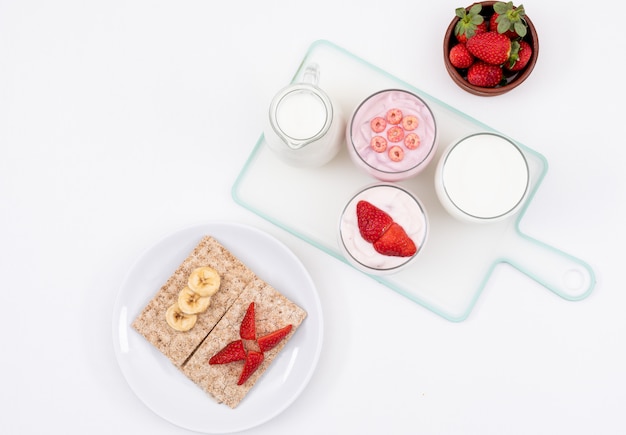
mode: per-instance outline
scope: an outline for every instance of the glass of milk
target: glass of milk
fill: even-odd
[[[528,164],[523,152],[514,142],[499,134],[487,132],[482,132],[467,136],[449,145],[440,158],[435,174],[435,190],[442,205],[453,217],[470,222],[492,222],[502,220],[516,213],[522,205],[529,191],[530,177]]]
[[[271,102],[264,132],[264,137],[268,146],[280,158],[287,163],[295,166],[308,167],[318,167],[327,163],[335,157],[340,149],[343,136],[344,124],[341,116],[327,94],[318,86],[319,76],[319,68],[317,64],[310,64],[304,71],[302,82],[285,87],[276,94]]]

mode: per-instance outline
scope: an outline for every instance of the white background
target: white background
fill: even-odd
[[[188,225],[215,220],[231,220],[259,227],[281,240],[298,255],[314,279],[322,301],[326,330],[319,365],[306,391],[283,414],[248,433],[435,434],[626,434],[626,287],[624,281],[626,163],[621,53],[626,49],[622,29],[606,24],[620,5],[614,0],[590,10],[585,1],[523,2],[541,37],[539,61],[528,82],[503,97],[485,98],[465,93],[448,78],[442,60],[442,37],[459,1],[333,1],[299,2],[291,0],[220,2],[198,1],[0,1],[0,280],[1,286],[0,432],[4,434],[186,434],[146,408],[125,383],[114,356],[111,333],[113,304],[123,278],[138,256],[161,237]],[[307,48],[317,39],[329,40],[542,153],[550,163],[549,171],[522,223],[525,232],[588,262],[597,274],[595,291],[581,302],[567,302],[508,266],[499,266],[466,322],[452,323],[394,293],[233,202],[230,188],[261,133],[264,112],[273,93],[289,82]]]

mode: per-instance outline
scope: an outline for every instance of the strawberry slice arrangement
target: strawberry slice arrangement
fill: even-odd
[[[525,18],[525,11],[523,5],[516,6],[511,2],[494,2],[493,7],[493,14],[479,3],[472,5],[469,9],[463,8],[456,8],[455,13],[459,19],[454,29],[454,35],[456,42],[450,47],[448,55],[450,62],[470,84],[481,87],[492,88],[506,84],[526,67],[532,56],[533,50],[530,44],[524,40],[528,32],[528,28]]]
[[[373,244],[374,249],[380,254],[390,256],[409,257],[415,255],[417,251],[417,247],[413,241],[407,234],[403,227],[394,221],[392,217],[382,210],[365,200],[362,200],[357,203],[357,218],[359,231],[364,240]]]
[[[242,371],[238,380],[237,385],[243,385],[262,363],[264,359],[264,353],[272,349],[282,341],[291,331],[293,327],[291,324],[263,336],[257,338],[256,332],[255,315],[255,305],[252,301],[248,307],[240,326],[240,338],[229,343],[209,359],[209,364],[213,365],[220,364],[226,364],[238,361],[244,361]]]

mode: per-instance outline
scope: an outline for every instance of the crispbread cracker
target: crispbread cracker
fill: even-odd
[[[182,371],[193,381],[219,402],[234,408],[239,404],[270,365],[274,359],[290,339],[307,315],[303,309],[288,299],[267,283],[256,276],[249,284],[202,344],[182,367]],[[208,360],[226,345],[232,341],[239,339],[239,327],[248,307],[251,302],[255,302],[256,331],[258,338],[290,324],[292,325],[292,330],[277,346],[265,353],[263,362],[259,367],[243,385],[236,385],[245,362],[239,361],[226,364],[209,365]]]
[[[240,403],[289,340],[306,317],[306,312],[260,278],[215,239],[209,236],[205,236],[138,315],[132,324],[133,328],[159,350],[188,377],[219,402],[234,408]],[[243,366],[243,361],[220,365],[209,365],[208,360],[229,342],[239,339],[239,327],[249,305],[255,301],[255,326],[259,337],[291,324],[293,329],[276,347],[264,353],[264,361],[243,385],[236,385]],[[167,324],[165,313],[172,304],[177,301],[180,290],[187,285],[188,277],[194,269],[202,266],[210,266],[217,270],[221,278],[220,289],[212,296],[210,307],[204,312],[199,314],[195,326],[187,332],[176,331]]]
[[[142,335],[176,365],[180,367],[206,337],[248,284],[256,275],[246,266],[215,239],[209,236],[205,236],[160,289],[134,321],[132,325],[134,329]],[[165,316],[166,310],[177,300],[179,291],[187,285],[187,281],[191,271],[200,266],[210,266],[217,270],[221,277],[220,289],[212,298],[210,307],[206,312],[199,314],[195,326],[187,332],[177,332],[166,323]]]

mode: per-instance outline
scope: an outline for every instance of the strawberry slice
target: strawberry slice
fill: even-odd
[[[362,200],[357,203],[357,216],[358,226],[361,236],[367,241],[371,243],[377,241],[390,226],[393,222],[393,218],[385,212],[367,201]]]
[[[243,340],[236,340],[228,344],[222,349],[212,357],[211,357],[208,364],[224,364],[232,362],[246,359],[246,353],[243,344]]]
[[[254,302],[251,302],[240,325],[240,338],[248,340],[256,340],[255,314],[255,307]]]
[[[257,339],[257,343],[262,353],[270,350],[273,348],[288,335],[292,328],[291,324],[288,325]]]
[[[384,234],[373,244],[376,251],[383,255],[403,257],[408,257],[412,256],[417,252],[417,248],[415,244],[405,231],[402,226],[394,222]]]
[[[247,355],[244,366],[239,379],[236,385],[242,385],[256,370],[263,361],[264,357],[263,353],[252,350],[250,350]]]

